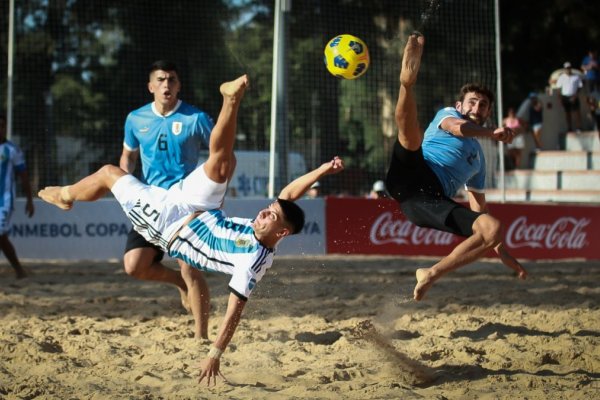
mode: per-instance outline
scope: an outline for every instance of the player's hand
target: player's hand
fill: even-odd
[[[216,385],[217,377],[220,376],[226,383],[227,381],[224,375],[220,372],[220,360],[215,358],[208,357],[200,361],[200,371],[198,383],[200,383],[206,378],[207,382],[207,386],[210,386],[212,380],[213,386]]]
[[[321,168],[325,170],[325,175],[331,174],[335,174],[340,172],[344,169],[344,165],[343,161],[340,157],[336,156],[332,159],[332,160],[322,165]]]
[[[510,128],[506,127],[502,127],[495,129],[492,135],[492,139],[503,142],[508,144],[512,143],[513,140],[515,136],[515,132]]]

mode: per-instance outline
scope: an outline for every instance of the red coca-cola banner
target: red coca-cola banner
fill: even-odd
[[[326,221],[327,253],[346,254],[365,254],[443,256],[448,254],[463,238],[448,233],[426,228],[420,228],[409,222],[401,212],[396,202],[388,199],[377,200],[357,198],[326,198]],[[504,243],[511,254],[517,258],[532,259],[563,259],[567,258],[600,259],[600,205],[547,205],[503,204],[489,203],[490,212],[504,224]]]

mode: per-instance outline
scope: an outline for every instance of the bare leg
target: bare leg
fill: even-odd
[[[566,116],[567,128],[568,132],[571,132],[572,130],[571,113],[573,112],[569,111],[566,111]]]
[[[414,289],[414,299],[418,301],[422,299],[427,291],[433,283],[446,274],[472,262],[480,258],[490,249],[498,245],[500,241],[500,226],[499,221],[487,214],[478,217],[473,226],[474,234],[454,248],[452,252],[430,268],[421,268],[416,271],[416,275],[417,283]]]
[[[4,235],[0,235],[0,248],[11,265],[15,271],[17,279],[21,279],[26,277],[29,275],[26,271],[21,265],[19,260],[16,254],[14,247],[10,241],[7,234],[2,234]]]
[[[542,134],[541,129],[537,129],[533,131],[533,136],[535,144],[538,149],[542,149],[541,132]]]
[[[190,266],[179,260],[181,270],[181,274],[187,286],[187,300],[191,311],[194,317],[195,323],[194,333],[196,338],[208,339],[208,324],[210,308],[210,295],[208,286],[202,272]]]
[[[496,246],[494,250],[499,256],[504,265],[510,268],[516,272],[519,279],[526,279],[528,273],[518,261],[508,253],[504,247],[503,243],[501,243]]]
[[[137,279],[150,281],[154,281],[172,284],[178,288],[180,295],[183,307],[189,311],[187,287],[179,272],[167,267],[160,262],[154,260],[156,254],[156,250],[150,247],[141,247],[132,249],[126,252],[124,256],[124,269],[127,274]]]
[[[112,165],[105,165],[93,174],[86,177],[71,186],[66,186],[62,187],[58,186],[46,187],[38,192],[39,197],[45,201],[67,211],[71,208],[74,201],[94,201],[102,197],[108,193],[118,178],[127,174],[124,170]]]
[[[404,51],[402,62],[402,68],[400,74],[400,90],[395,112],[395,117],[398,128],[398,139],[401,145],[408,150],[415,151],[420,147],[423,139],[423,133],[418,123],[416,101],[412,88],[416,82],[422,55],[424,43],[424,36],[410,35]]]
[[[576,130],[581,130],[582,125],[581,122],[581,113],[579,109],[578,109],[574,111],[573,112],[575,119]]]
[[[219,116],[211,134],[209,148],[210,146],[209,157],[204,166],[205,172],[210,179],[216,182],[225,182],[229,177],[235,165],[235,160],[233,156],[233,149],[235,142],[235,135],[237,128],[237,115],[239,107],[245,91],[249,84],[247,76],[243,75],[235,80],[222,84],[220,88],[223,99],[223,103]]]
[[[515,150],[514,152],[515,166],[516,168],[520,168],[521,164],[521,156],[522,150],[520,149],[513,149]]]

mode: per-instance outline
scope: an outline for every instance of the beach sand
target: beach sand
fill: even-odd
[[[598,399],[600,386],[600,262],[524,263],[531,277],[521,282],[506,268],[495,262],[478,262],[438,280],[421,302],[412,301],[415,268],[432,265],[433,260],[374,257],[278,257],[249,300],[237,331],[222,358],[221,368],[228,381],[209,388],[197,382],[199,360],[207,353],[211,342],[193,339],[191,317],[180,305],[177,289],[166,285],[139,281],[125,275],[120,263],[26,263],[33,276],[17,281],[8,265],[0,265],[0,399],[441,399]],[[228,276],[208,273],[212,307],[209,334],[214,339],[226,307]]]

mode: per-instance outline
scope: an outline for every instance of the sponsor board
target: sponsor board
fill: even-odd
[[[327,245],[327,253],[445,256],[464,239],[455,235],[427,228],[417,227],[405,218],[394,200],[386,199],[381,200],[341,198],[327,198],[326,214],[328,236]],[[516,257],[528,259],[567,259],[571,258],[600,259],[600,206],[590,205],[495,204],[489,204],[490,212],[504,224],[504,242],[507,249]],[[487,256],[495,256],[492,251]]]
[[[63,211],[38,199],[34,200],[35,214],[31,219],[25,215],[25,200],[17,199],[12,217],[10,237],[21,260],[76,260],[113,261],[122,259],[127,237],[131,224],[114,198],[108,198],[89,203],[76,203],[71,211]],[[303,232],[283,240],[277,250],[277,255],[325,254],[324,199],[299,200],[299,204],[306,212],[306,223]],[[270,204],[269,200],[226,199],[224,209],[229,216],[254,218],[260,210]]]

